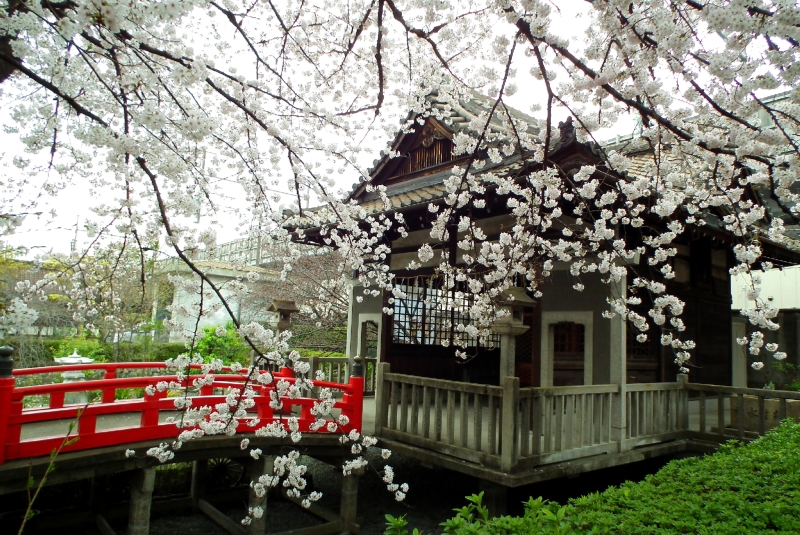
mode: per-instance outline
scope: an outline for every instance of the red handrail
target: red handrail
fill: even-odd
[[[22,426],[42,422],[76,419],[80,415],[74,435],[80,439],[63,448],[61,452],[76,451],[154,440],[173,439],[186,430],[173,423],[161,422],[161,416],[168,413],[178,419],[180,414],[167,390],[155,391],[152,396],[145,391],[143,397],[138,399],[116,400],[117,389],[145,389],[162,381],[193,388],[193,381],[206,375],[184,375],[181,382],[176,374],[140,377],[117,378],[116,373],[122,369],[168,369],[164,363],[94,363],[12,370],[14,377],[59,373],[70,371],[104,371],[104,379],[28,386],[15,386],[15,378],[0,378],[0,465],[9,460],[47,455],[63,441],[63,436],[40,437],[21,440]],[[280,420],[287,427],[287,418],[297,406],[299,431],[308,433],[316,419],[311,412],[317,398],[281,398],[283,409],[277,414],[270,406],[270,392],[276,388],[274,382],[270,385],[251,383],[257,394],[253,399],[255,405],[247,410],[247,417],[238,419],[237,432],[252,433],[259,428]],[[315,387],[342,391],[343,397],[334,407],[349,419],[348,424],[339,426],[337,432],[361,431],[363,403],[363,377],[351,377],[348,383],[314,382]],[[196,395],[189,396],[193,407],[212,406],[226,402],[226,395],[213,392],[231,387],[240,389],[247,379],[249,370],[234,372],[228,367],[214,373],[213,385],[200,387]],[[97,430],[97,418],[102,416],[139,413],[139,426]],[[64,405],[66,393],[101,391],[100,401],[83,406],[78,404]],[[23,401],[26,396],[49,395],[48,407],[24,409]],[[275,381],[283,380],[293,383],[297,380],[289,368],[273,373]],[[325,425],[315,433],[330,433]],[[191,370],[201,370],[201,365],[192,365]]]

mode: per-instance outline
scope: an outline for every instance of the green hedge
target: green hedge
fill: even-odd
[[[82,356],[94,359],[98,362],[132,362],[147,361],[156,362],[174,358],[187,351],[184,343],[124,343],[116,344],[78,337],[59,339],[43,339],[25,340],[7,339],[3,341],[16,348],[18,354],[15,359],[20,367],[53,365],[53,358],[68,356],[75,350]],[[18,353],[33,353],[35,348],[35,359]]]
[[[700,458],[688,458],[671,462],[658,472],[637,483],[628,483],[572,500],[565,506],[539,499],[528,501],[523,517],[502,517],[488,519],[479,495],[467,499],[471,502],[453,518],[441,524],[448,534],[459,535],[598,534],[749,534],[800,534],[800,424],[787,420],[763,437],[744,446],[734,441],[722,446],[717,453]],[[402,533],[402,520],[386,518],[391,523],[387,533]]]

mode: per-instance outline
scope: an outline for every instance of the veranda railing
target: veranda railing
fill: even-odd
[[[800,392],[785,392],[687,383],[687,376],[678,376],[678,382],[614,385],[520,388],[518,377],[503,378],[500,386],[480,385],[391,373],[387,363],[377,365],[376,435],[506,472],[526,470],[536,466],[625,451],[660,443],[692,439],[721,442],[730,438],[750,439],[762,434],[787,415],[800,419]]]

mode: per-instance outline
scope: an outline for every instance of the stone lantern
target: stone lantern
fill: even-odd
[[[507,312],[507,314],[495,321],[491,326],[492,332],[501,336],[500,375],[501,382],[504,377],[513,377],[515,373],[515,341],[516,337],[526,332],[530,327],[523,324],[523,313],[525,308],[531,308],[537,302],[528,296],[523,287],[513,287],[506,290],[501,294],[502,300],[498,306],[498,310]]]
[[[293,300],[283,300],[273,299],[268,311],[273,312],[277,312],[279,316],[276,328],[279,333],[291,328],[291,314],[301,312]]]
[[[77,353],[77,349],[74,349],[73,354],[66,357],[55,358],[54,360],[58,365],[63,365],[90,364],[94,362],[94,359],[82,356]],[[84,391],[82,392],[73,392],[65,394],[65,404],[80,404],[85,405],[88,401],[88,393]],[[75,371],[66,371],[61,374],[64,383],[82,382],[86,379],[84,371],[77,370]]]

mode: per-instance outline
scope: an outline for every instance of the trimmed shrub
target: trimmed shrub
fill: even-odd
[[[788,420],[763,437],[747,445],[736,442],[724,444],[716,454],[699,458],[689,458],[671,462],[656,474],[639,483],[630,483],[570,501],[575,513],[582,517],[582,527],[591,526],[605,532],[646,534],[679,533],[751,534],[760,533],[800,533],[800,424]]]
[[[500,517],[489,520],[479,494],[468,498],[469,504],[454,517],[441,524],[445,532],[452,535],[603,534],[659,535],[664,534],[796,534],[800,533],[800,424],[787,419],[777,428],[747,445],[732,441],[720,447],[718,453],[700,458],[690,458],[672,461],[657,473],[638,483],[629,483],[571,500],[564,506],[539,499],[531,499],[525,505],[525,514],[521,517]],[[397,519],[393,518],[389,530],[398,530]]]

